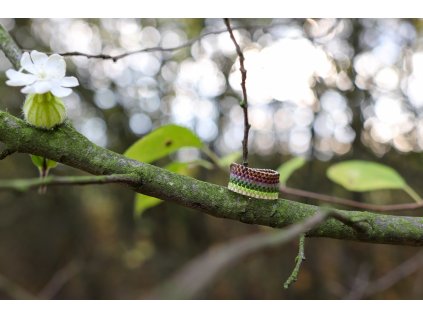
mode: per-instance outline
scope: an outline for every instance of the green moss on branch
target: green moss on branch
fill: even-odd
[[[316,212],[319,207],[281,199],[276,201],[268,201],[248,198],[229,191],[225,187],[200,181],[189,177],[178,175],[161,168],[132,160],[111,151],[95,145],[76,131],[68,123],[52,131],[44,131],[31,127],[21,120],[5,112],[0,112],[0,140],[10,148],[21,152],[42,156],[85,171],[97,175],[122,174],[131,174],[137,176],[137,183],[131,186],[135,191],[169,201],[222,218],[237,220],[245,223],[256,224],[279,228],[302,221]],[[423,217],[408,217],[385,215],[368,212],[344,211],[337,211],[351,219],[365,220],[368,225],[366,231],[358,231],[334,219],[330,219],[317,228],[309,232],[308,236],[332,238],[384,244],[423,245]]]
[[[4,52],[6,56],[13,65],[17,70],[20,66],[21,51],[13,39],[9,34],[2,24],[0,24],[0,49]]]
[[[314,214],[319,207],[281,199],[276,201],[267,201],[248,198],[229,191],[224,187],[204,182],[188,177],[177,175],[161,168],[131,160],[121,155],[95,145],[77,132],[69,125],[64,125],[50,132],[39,130],[29,126],[23,121],[4,112],[0,112],[0,141],[4,142],[9,149],[41,156],[60,162],[96,175],[125,174],[133,174],[137,176],[138,181],[136,186],[131,185],[135,191],[177,203],[218,217],[236,220],[247,223],[264,225],[277,228],[299,222]],[[367,231],[357,231],[341,222],[334,219],[330,219],[317,228],[309,232],[307,236],[324,237],[375,243],[413,245],[419,246],[423,245],[423,217],[403,217],[377,214],[368,212],[337,211],[351,219],[364,220],[368,223]],[[0,48],[16,68],[19,68],[19,63],[22,52],[2,25],[0,25]]]

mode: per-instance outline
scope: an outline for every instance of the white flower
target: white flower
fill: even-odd
[[[20,91],[25,94],[42,94],[50,92],[57,97],[64,97],[70,95],[72,91],[69,87],[74,87],[79,85],[78,81],[74,76],[65,77],[66,65],[64,58],[57,54],[53,54],[47,57],[47,54],[33,50],[30,54],[27,52],[23,53],[20,63],[22,68],[18,71],[11,69],[7,70],[6,74],[9,79],[6,83],[11,86],[26,86]],[[29,72],[24,74],[23,70]]]

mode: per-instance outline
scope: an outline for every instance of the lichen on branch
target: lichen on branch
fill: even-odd
[[[20,66],[20,61],[22,53],[22,52],[16,43],[1,23],[0,26],[0,48],[4,53],[9,60],[17,70]]]
[[[22,120],[17,118],[6,112],[0,111],[0,142],[4,143],[8,149],[12,149],[18,152],[41,156],[79,169],[95,175],[131,175],[135,178],[125,183],[138,192],[182,205],[217,217],[230,219],[252,224],[256,224],[279,228],[303,221],[317,212],[320,207],[282,199],[270,201],[249,198],[230,191],[224,187],[176,174],[161,168],[129,159],[121,155],[96,145],[75,130],[70,124],[66,123],[51,131],[44,131],[30,126]],[[336,210],[338,215],[346,218],[330,219],[306,234],[311,237],[325,237],[375,243],[423,246],[423,218],[387,215],[365,212]],[[19,66],[21,51],[5,29],[0,26],[0,47],[15,67]],[[358,221],[365,221],[366,230],[360,230],[345,224],[345,220]]]
[[[136,184],[128,183],[135,191],[179,204],[217,217],[230,219],[252,224],[258,224],[278,228],[300,222],[315,213],[319,207],[281,199],[273,202],[245,197],[232,192],[221,186],[205,182],[173,173],[161,168],[129,159],[121,155],[94,144],[68,124],[63,125],[52,131],[44,131],[31,127],[23,121],[5,112],[0,111],[0,141],[19,152],[32,154],[45,157],[96,175],[129,174],[136,176],[137,180]],[[412,245],[423,246],[423,218],[385,215],[367,212],[345,211],[337,210],[340,214],[351,220],[365,220],[367,227],[367,231],[359,231],[335,219],[330,219],[306,235],[314,237],[327,237],[339,239],[376,243]]]

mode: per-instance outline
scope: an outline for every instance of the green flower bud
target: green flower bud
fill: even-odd
[[[23,107],[23,111],[25,119],[28,123],[38,128],[45,129],[52,129],[56,126],[62,124],[66,118],[66,111],[65,106],[61,99],[55,96],[52,93],[48,92],[43,94],[29,94],[26,99]]]

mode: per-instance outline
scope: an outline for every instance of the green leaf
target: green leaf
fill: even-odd
[[[351,160],[332,165],[327,171],[327,175],[330,180],[341,185],[348,190],[360,192],[387,189],[401,189],[408,192],[409,188],[404,179],[393,168],[378,163],[366,161],[355,160]]]
[[[305,162],[306,164],[306,159],[302,157],[296,157],[289,160],[280,166],[277,170],[279,172],[280,176],[280,183],[281,185],[285,185],[290,176],[297,170],[304,166]]]
[[[30,155],[32,161],[35,166],[40,169],[43,169],[43,164],[44,166],[43,160],[44,162],[44,157],[42,157],[34,155]],[[46,159],[46,166],[47,170],[50,169],[54,168],[57,166],[57,162],[54,161],[49,159]]]
[[[227,168],[229,167],[231,163],[238,161],[238,159],[242,156],[242,152],[238,151],[229,154],[219,159],[218,162],[219,166],[223,168]]]
[[[38,156],[34,155],[30,155],[32,161],[34,165],[38,168],[42,168],[43,166],[43,157]]]
[[[135,215],[137,217],[141,216],[143,212],[149,208],[156,206],[163,202],[162,200],[156,198],[141,194],[136,194],[135,197],[134,207]],[[196,162],[172,162],[164,168],[170,171],[183,175],[191,175],[192,171],[191,166],[199,164]]]
[[[134,208],[136,217],[140,217],[142,215],[144,211],[148,209],[158,205],[163,202],[163,201],[157,198],[141,194],[136,194],[135,197]]]
[[[184,147],[190,147],[201,148],[203,145],[200,139],[189,129],[178,125],[165,125],[153,131],[136,142],[124,153],[126,157],[147,163],[150,163],[166,156]]]

